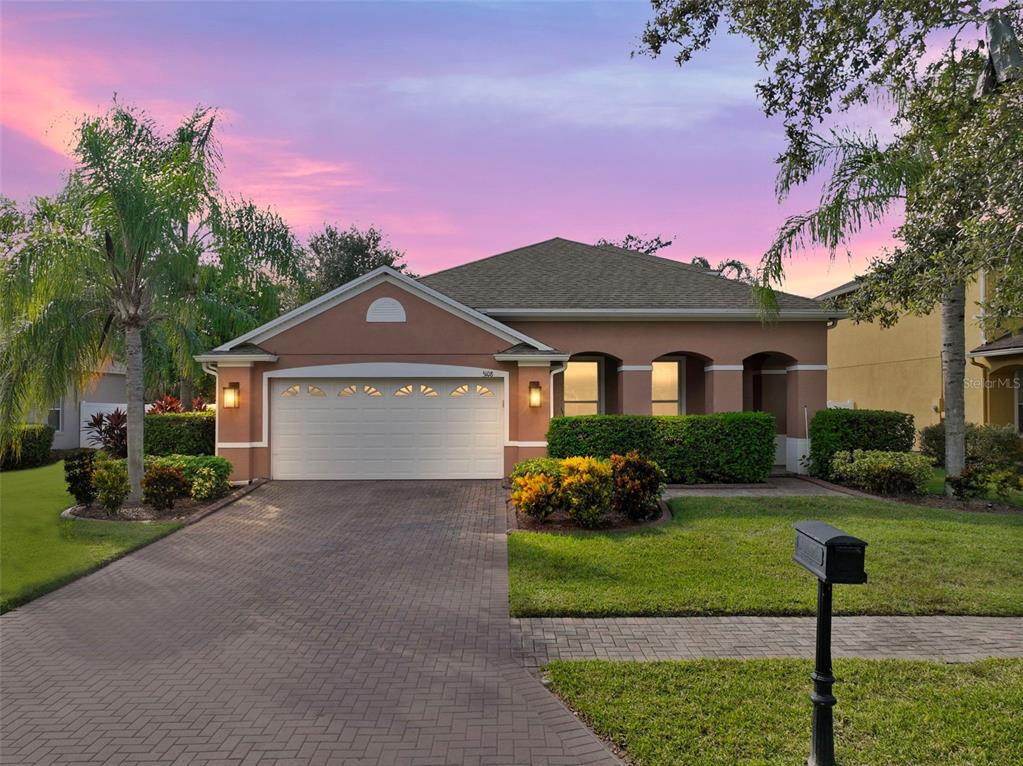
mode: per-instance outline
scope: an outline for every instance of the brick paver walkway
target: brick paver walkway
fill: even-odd
[[[518,654],[525,665],[534,670],[555,659],[661,660],[706,657],[758,658],[765,657],[813,657],[815,637],[815,618],[791,617],[739,617],[623,618],[595,619],[583,618],[533,618],[512,620]],[[835,617],[833,623],[833,654],[844,657],[930,659],[951,662],[965,662],[992,656],[1023,657],[1023,618],[938,616],[922,617],[856,617]]]
[[[0,755],[4,763],[403,764],[612,764],[618,761],[516,661],[508,622],[504,495],[498,482],[271,483],[214,515],[0,619]]]
[[[691,485],[674,485],[667,487],[664,493],[665,499],[680,497],[779,497],[806,496],[834,496],[843,497],[845,493],[796,477],[780,476],[771,476],[764,485],[750,485],[730,487]]]

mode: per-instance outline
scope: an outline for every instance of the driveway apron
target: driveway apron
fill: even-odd
[[[541,686],[514,657],[508,616],[504,497],[499,481],[409,481],[405,482],[277,482],[266,485],[225,510],[0,618],[0,758],[4,763],[407,764],[618,764],[598,739]]]

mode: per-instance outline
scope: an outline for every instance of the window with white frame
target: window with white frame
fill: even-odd
[[[653,415],[676,415],[685,413],[684,383],[685,371],[685,360],[681,359],[656,361],[652,363],[651,386],[652,396],[651,411]]]
[[[568,362],[564,372],[564,412],[565,416],[582,415],[592,415],[602,413],[601,390],[601,364],[599,360],[580,360]]]
[[[47,414],[47,424],[56,432],[62,431],[63,400],[60,399],[52,405]]]

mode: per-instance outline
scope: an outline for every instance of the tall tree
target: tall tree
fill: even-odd
[[[603,238],[598,240],[596,244],[599,246],[609,246],[636,251],[649,255],[654,255],[660,250],[668,247],[672,245],[673,240],[663,238],[659,235],[649,238],[645,238],[641,236],[629,233],[619,240],[614,240]]]
[[[991,62],[1013,46],[1012,26],[1020,27],[1022,4],[916,0],[817,0],[796,4],[764,4],[754,0],[653,0],[655,16],[645,30],[645,47],[654,56],[675,45],[680,65],[710,44],[718,30],[748,37],[758,48],[758,62],[770,72],[755,88],[767,115],[782,115],[788,141],[779,176],[780,196],[822,170],[832,170],[818,209],[786,221],[761,264],[759,293],[770,309],[773,285],[783,280],[783,260],[803,244],[824,244],[833,252],[861,227],[880,222],[898,200],[905,203],[905,222],[895,233],[901,245],[873,264],[866,286],[856,294],[854,316],[891,322],[899,313],[931,311],[937,302],[942,305],[948,469],[953,476],[962,471],[964,454],[965,286],[979,269],[1000,268],[999,285],[1018,285],[1020,212],[1010,184],[1019,182],[1021,157],[1012,140],[1020,131],[1016,87],[1006,87],[981,104],[968,97],[979,62],[989,56],[975,52],[981,25],[1002,29],[985,79],[1003,83],[1012,77],[990,77]],[[874,99],[880,89],[892,97],[893,121],[901,132],[893,143],[883,147],[876,138],[837,131],[823,138],[815,130],[831,114]],[[990,321],[1003,320],[1013,301],[1003,291],[984,307]],[[982,159],[964,147],[967,140],[992,152]],[[1002,250],[993,252],[992,240],[979,235],[995,227]],[[945,37],[944,47],[934,47],[935,36]],[[962,36],[976,42],[963,51]]]
[[[324,230],[310,237],[308,243],[307,284],[303,297],[306,301],[329,291],[382,266],[387,266],[406,273],[408,265],[404,262],[405,252],[390,247],[381,231],[371,226],[364,231],[352,225],[345,231],[328,224]]]
[[[718,264],[716,268],[712,267],[708,259],[703,256],[694,256],[689,263],[708,270],[712,270],[724,275],[731,274],[733,279],[744,282],[752,282],[754,278],[754,274],[748,265],[738,259],[730,258],[722,259]]]
[[[13,204],[5,201],[5,249],[0,296],[0,425],[4,445],[10,445],[15,423],[63,395],[69,385],[81,384],[109,358],[124,358],[127,367],[128,465],[132,501],[138,501],[143,468],[145,347],[164,341],[182,362],[200,342],[203,326],[228,326],[239,317],[239,308],[224,285],[257,284],[263,275],[294,271],[296,255],[290,235],[277,217],[256,215],[250,206],[224,199],[218,185],[220,157],[215,136],[216,114],[199,107],[173,132],[163,135],[145,112],[115,104],[106,114],[84,119],[78,126],[72,152],[76,165],[61,193],[51,199],[36,198],[27,214],[12,215]],[[204,265],[218,268],[217,289],[204,282]]]

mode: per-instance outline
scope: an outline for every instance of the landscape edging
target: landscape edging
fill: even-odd
[[[208,506],[183,519],[171,519],[167,520],[153,519],[107,519],[77,516],[73,512],[81,505],[74,505],[61,512],[61,517],[65,519],[99,522],[111,522],[135,524],[151,524],[178,523],[184,526],[190,525],[218,511],[240,499],[266,483],[266,479],[255,479],[240,487],[235,488],[231,493]]]

